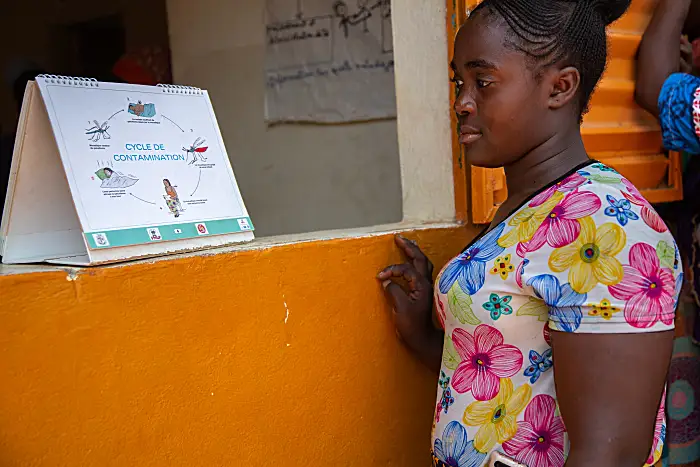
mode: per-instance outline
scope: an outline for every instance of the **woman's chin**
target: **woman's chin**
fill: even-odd
[[[465,155],[466,160],[471,166],[475,167],[493,169],[502,167],[502,165],[493,160],[494,159],[487,154],[481,154],[475,151],[471,152],[466,150]]]

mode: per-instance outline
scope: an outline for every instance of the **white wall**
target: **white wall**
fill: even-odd
[[[403,191],[403,203],[404,221],[421,223],[451,221],[455,218],[454,186],[451,135],[447,37],[446,0],[392,0],[392,10],[398,122],[398,136],[400,148]]]
[[[269,128],[264,122],[264,0],[202,0],[197,4],[189,0],[167,0],[174,78],[177,83],[198,86],[209,90],[226,145],[246,203],[259,236],[364,226],[397,222],[402,219],[402,197],[396,121],[341,125],[282,125]]]

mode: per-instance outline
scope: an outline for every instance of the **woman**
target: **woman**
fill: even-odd
[[[624,14],[630,0],[484,0],[457,34],[452,67],[459,92],[454,106],[460,121],[460,140],[471,163],[483,167],[505,167],[509,195],[490,227],[439,273],[432,298],[432,265],[416,245],[400,237],[396,240],[409,262],[388,267],[378,275],[393,306],[397,332],[408,347],[440,375],[432,442],[433,465],[473,467],[485,465],[495,450],[530,467],[638,467],[655,463],[661,455],[665,429],[663,394],[672,346],[674,312],[682,276],[675,241],[653,209],[627,180],[610,168],[587,157],[580,131],[581,118],[606,65],[606,26]],[[434,304],[442,329],[432,326],[431,311]],[[405,279],[408,291],[392,280]]]

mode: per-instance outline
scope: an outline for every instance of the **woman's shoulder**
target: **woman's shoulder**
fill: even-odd
[[[596,217],[599,222],[608,221],[616,224],[626,231],[627,235],[646,237],[654,237],[665,236],[672,237],[666,224],[651,204],[641,193],[635,185],[613,168],[600,162],[596,162],[581,170],[577,173],[588,181],[581,188],[585,191],[597,196],[601,204],[601,208]]]

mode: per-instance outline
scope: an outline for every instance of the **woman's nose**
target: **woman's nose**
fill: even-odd
[[[472,114],[476,111],[476,105],[474,100],[468,92],[463,88],[455,101],[454,108],[456,113],[461,116]]]

